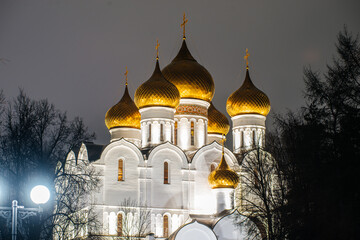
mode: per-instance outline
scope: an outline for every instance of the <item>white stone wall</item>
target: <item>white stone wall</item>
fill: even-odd
[[[160,149],[153,153],[149,157],[148,163],[148,168],[149,176],[151,179],[150,187],[149,191],[151,191],[151,197],[148,201],[148,205],[152,207],[166,208],[171,209],[182,209],[186,207],[186,203],[183,200],[183,191],[182,186],[183,174],[184,156],[179,155],[178,153],[171,149]],[[168,175],[169,183],[164,185],[164,163],[167,162],[169,168]],[[173,148],[177,148],[174,145]]]
[[[109,205],[119,205],[123,200],[128,198],[138,200],[139,178],[139,171],[138,167],[140,159],[139,159],[137,154],[130,148],[126,146],[122,145],[117,145],[108,150],[104,158],[104,162],[105,166],[104,171],[104,183],[103,187],[104,195],[104,204]],[[124,171],[123,175],[124,181],[118,181],[118,162],[121,158],[123,161],[123,167]]]

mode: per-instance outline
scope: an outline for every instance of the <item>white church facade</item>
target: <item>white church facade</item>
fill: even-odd
[[[96,211],[100,225],[97,234],[114,239],[121,239],[126,235],[137,235],[134,229],[132,233],[125,230],[126,221],[142,218],[142,209],[148,210],[149,224],[146,228],[147,239],[173,239],[177,240],[190,239],[212,239],[225,240],[246,239],[247,230],[242,228],[235,222],[242,218],[240,204],[235,196],[241,192],[240,174],[241,167],[237,155],[256,146],[265,146],[265,119],[270,110],[270,102],[267,96],[252,83],[247,66],[245,81],[237,91],[230,95],[226,103],[227,112],[231,116],[232,129],[225,115],[218,111],[211,102],[215,92],[214,82],[209,72],[193,58],[187,46],[184,33],[182,45],[174,60],[161,70],[158,55],[156,59],[154,73],[136,90],[134,98],[129,95],[126,75],[126,86],[121,100],[108,110],[105,117],[105,123],[109,130],[111,139],[108,145],[99,145],[92,143],[83,143],[78,152],[72,151],[68,154],[67,162],[82,160],[87,161],[100,173],[101,185],[100,190],[89,195],[89,203]],[[231,129],[233,137],[233,149],[226,149],[222,140]],[[124,203],[133,203],[131,212],[124,212]]]

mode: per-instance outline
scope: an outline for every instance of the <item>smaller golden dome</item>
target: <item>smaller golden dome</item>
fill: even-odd
[[[175,108],[179,105],[180,101],[180,95],[178,90],[175,85],[165,79],[162,73],[161,73],[158,60],[157,59],[155,69],[151,77],[145,82],[136,90],[134,99],[136,106],[140,109],[145,107],[156,106],[161,106]]]
[[[265,116],[269,113],[271,107],[269,99],[266,94],[257,88],[255,86],[252,82],[249,75],[249,71],[247,68],[245,79],[241,87],[229,96],[228,101],[227,99],[226,107],[228,114],[232,117],[243,114],[259,114]]]
[[[228,131],[229,133],[230,126],[229,122],[226,116],[219,111],[215,108],[212,102],[210,102],[210,106],[208,110],[208,133],[211,134],[211,133],[227,135]]]
[[[209,102],[212,100],[215,90],[214,82],[211,75],[206,68],[199,64],[193,57],[187,47],[186,41],[184,39],[181,47],[177,55],[162,71],[166,79],[175,85],[178,89],[180,93],[181,98],[200,99]]]
[[[223,145],[222,155],[220,163],[217,168],[213,171],[212,171],[208,177],[208,181],[212,189],[221,188],[236,188],[239,183],[239,178],[237,174],[228,166],[224,157],[224,147]]]
[[[138,109],[133,101],[130,96],[128,91],[127,84],[125,88],[124,94],[120,101],[108,110],[105,116],[105,123],[108,129],[120,127],[124,127],[135,128],[140,129],[140,124],[141,116]]]

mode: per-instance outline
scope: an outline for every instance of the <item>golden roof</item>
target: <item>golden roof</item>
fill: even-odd
[[[217,168],[213,171],[212,171],[208,177],[208,181],[212,189],[219,188],[236,188],[239,182],[239,177],[228,165],[224,157],[224,145],[223,146],[221,161]],[[223,139],[223,144],[224,144],[224,140]]]
[[[156,106],[161,106],[175,108],[179,105],[180,101],[180,95],[178,89],[170,82],[166,80],[160,70],[159,63],[157,59],[155,69],[151,77],[145,82],[136,90],[134,99],[136,106],[140,109],[145,107]]]
[[[124,127],[135,128],[140,129],[140,124],[141,116],[138,109],[135,104],[131,98],[129,94],[127,84],[125,88],[124,94],[120,101],[108,110],[105,116],[105,123],[108,129],[120,127]]]
[[[241,87],[229,96],[226,104],[226,108],[228,113],[231,117],[243,114],[259,114],[265,116],[269,113],[271,107],[269,99],[266,94],[257,88],[255,86],[252,82],[249,75],[249,71],[247,68],[245,79]]]
[[[211,101],[208,111],[208,133],[213,133],[222,134],[226,135],[229,131],[230,127],[229,121],[228,121],[227,117],[215,108],[212,102]]]
[[[193,58],[187,47],[186,41],[184,39],[181,47],[177,55],[170,64],[165,67],[162,71],[165,78],[172,83],[177,87],[180,93],[181,98],[190,98],[204,100],[210,102],[212,99],[215,91],[214,82],[209,72]]]

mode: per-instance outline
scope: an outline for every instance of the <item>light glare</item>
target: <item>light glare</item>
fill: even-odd
[[[30,196],[32,201],[37,204],[42,204],[46,203],[49,199],[50,197],[50,193],[48,188],[42,185],[36,185],[31,191]]]

